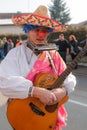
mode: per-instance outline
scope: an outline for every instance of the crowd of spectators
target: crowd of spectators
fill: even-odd
[[[13,39],[7,39],[6,37],[2,37],[4,38],[0,39],[0,60],[3,60],[4,58],[11,49],[14,48],[14,44],[12,40]]]
[[[0,39],[0,61],[4,59],[4,58],[11,49],[18,46],[22,44],[22,40],[18,39],[17,39],[15,44],[11,38],[6,39],[8,38],[6,37],[2,37],[4,38]]]
[[[55,40],[54,41],[58,48],[58,51],[65,62],[66,64],[66,56],[69,55],[71,56],[71,60],[75,60],[74,59],[78,54],[80,52],[82,48],[79,46],[78,41],[76,37],[76,36],[71,34],[71,36],[70,34],[68,39],[65,38],[64,34],[61,34],[57,37],[59,38]],[[77,69],[78,65],[77,66],[76,64],[75,69]]]

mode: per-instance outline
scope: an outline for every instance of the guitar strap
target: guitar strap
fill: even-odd
[[[48,52],[47,50],[48,57],[51,64],[56,74],[57,74],[57,70],[52,57],[49,50]]]

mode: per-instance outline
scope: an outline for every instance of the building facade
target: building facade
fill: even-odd
[[[12,19],[5,19],[1,20],[0,18],[0,35],[3,34],[19,34],[17,35],[22,34],[23,34],[23,31],[21,27],[18,27],[13,24],[11,20]]]

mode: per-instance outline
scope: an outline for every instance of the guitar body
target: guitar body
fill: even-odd
[[[53,130],[54,127],[57,119],[57,110],[52,113],[47,112],[45,109],[44,105],[38,100],[34,98],[26,98],[28,99],[18,100],[12,100],[8,107],[7,112],[7,117],[10,123],[15,130],[36,130],[34,129],[39,130]],[[39,107],[45,114],[45,115],[41,116],[43,115],[39,115],[32,110],[29,104],[32,102],[35,105]]]
[[[57,109],[54,109],[56,110],[52,112],[48,112],[45,108],[45,105],[40,102],[40,100],[32,97],[30,97],[26,99],[14,99],[8,104],[7,111],[7,116],[8,120],[13,128],[16,130],[36,130],[34,129],[39,130],[53,130],[54,127],[57,119],[58,117]],[[54,81],[55,82],[58,77],[49,73],[41,73],[43,74],[38,74],[35,79],[34,84],[34,85],[38,87],[42,87],[47,88],[53,85]]]

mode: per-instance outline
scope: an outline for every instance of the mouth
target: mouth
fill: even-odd
[[[42,44],[44,41],[44,39],[38,39],[36,40],[40,43],[38,44]]]
[[[36,39],[39,41],[43,41],[45,39]]]

